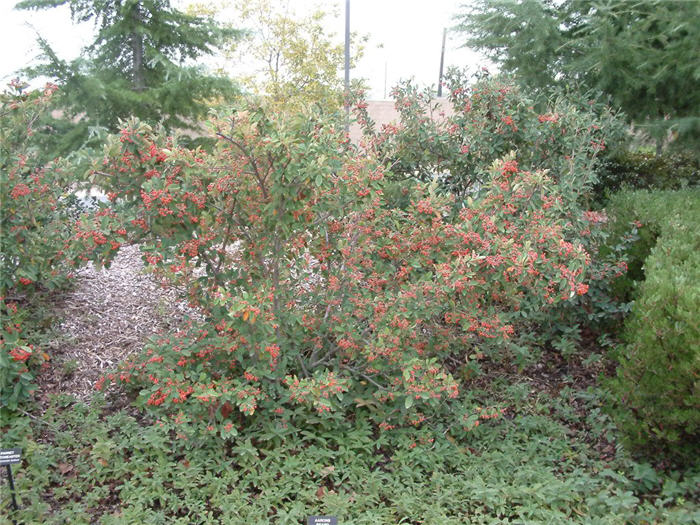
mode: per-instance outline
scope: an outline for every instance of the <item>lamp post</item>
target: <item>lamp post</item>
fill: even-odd
[[[442,83],[443,75],[444,57],[445,53],[446,33],[448,29],[444,28],[443,33],[442,44],[440,64],[439,77],[437,96],[438,98],[442,97]]]
[[[345,19],[345,108],[346,116],[345,131],[348,132],[349,130],[350,109],[349,105],[350,83],[350,0],[346,0]]]

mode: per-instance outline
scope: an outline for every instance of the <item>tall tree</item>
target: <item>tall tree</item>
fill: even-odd
[[[342,107],[344,86],[342,72],[344,61],[344,45],[342,39],[327,33],[327,19],[336,15],[317,7],[306,12],[294,10],[297,3],[290,0],[221,0],[218,4],[221,14],[232,13],[246,30],[245,38],[227,53],[228,58],[247,65],[249,74],[240,79],[247,90],[261,97],[270,108],[294,111],[317,104],[324,109],[337,109]],[[362,54],[362,38],[352,34],[352,59],[357,60]],[[205,6],[197,5],[197,11],[212,9],[212,3]]]
[[[697,138],[700,133],[700,91],[696,87],[700,77],[700,2],[692,0],[476,0],[457,15],[458,29],[466,33],[466,44],[487,53],[504,71],[515,74],[524,85],[540,89],[575,84],[587,89],[597,89],[609,94],[635,124],[646,129],[660,144],[669,129],[679,132],[682,138]]]
[[[55,79],[61,88],[58,104],[70,121],[62,124],[71,128],[58,150],[69,150],[86,137],[89,126],[102,126],[115,131],[119,119],[134,115],[151,122],[162,121],[167,128],[187,128],[207,112],[206,101],[235,94],[235,84],[228,78],[211,74],[195,62],[202,57],[212,54],[223,45],[240,36],[240,32],[220,25],[211,17],[187,14],[172,7],[170,0],[23,0],[16,5],[16,9],[45,9],[68,4],[74,22],[94,22],[96,30],[95,38],[78,59],[68,62],[57,56],[45,40],[40,40],[46,60],[43,64],[26,70],[30,76],[47,76]]]

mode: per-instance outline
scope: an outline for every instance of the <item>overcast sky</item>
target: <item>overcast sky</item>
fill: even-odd
[[[451,18],[467,0],[351,0],[351,30],[371,37],[365,48],[365,56],[351,73],[352,78],[367,78],[370,88],[369,99],[380,99],[384,97],[385,75],[387,91],[399,80],[413,77],[422,85],[436,85],[439,72],[440,52],[443,28],[453,26]],[[82,46],[89,42],[93,31],[92,24],[72,25],[68,8],[64,7],[40,11],[14,11],[15,0],[0,0],[0,80],[4,86],[12,77],[16,70],[30,63],[40,51],[36,43],[37,33],[46,38],[61,58],[68,59],[77,56]],[[340,12],[339,18],[330,18],[327,23],[329,33],[335,33],[337,41],[343,41],[345,0],[291,0],[291,4],[303,12],[312,2],[327,10]],[[477,54],[459,47],[461,35],[448,33],[445,61],[445,68],[451,65],[476,67],[485,62]],[[188,4],[187,0],[182,0],[181,4]]]

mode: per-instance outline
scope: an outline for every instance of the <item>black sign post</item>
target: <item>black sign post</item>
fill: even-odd
[[[21,448],[16,448],[14,449],[0,449],[0,466],[6,466],[11,494],[12,504],[14,511],[18,512],[18,507],[16,499],[14,481],[13,479],[11,465],[21,462]],[[16,525],[16,520],[12,519],[13,525]]]

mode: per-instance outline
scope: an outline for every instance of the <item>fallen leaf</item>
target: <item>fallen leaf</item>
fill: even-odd
[[[321,469],[320,473],[322,477],[328,476],[330,474],[335,471],[335,467],[331,465],[332,466],[323,467],[325,468]]]

